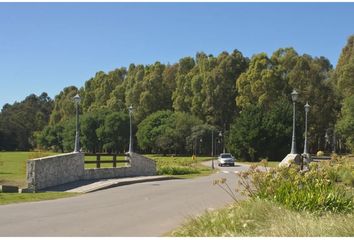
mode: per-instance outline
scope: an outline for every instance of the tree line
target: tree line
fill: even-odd
[[[32,95],[19,103],[5,105],[0,114],[0,150],[26,150],[36,148],[43,148],[58,151],[72,151],[75,133],[75,106],[72,98],[78,93],[81,97],[80,114],[81,143],[84,151],[94,152],[126,152],[129,136],[129,118],[127,107],[133,105],[133,126],[135,134],[134,146],[138,151],[160,153],[188,154],[192,153],[211,154],[211,147],[219,153],[225,144],[226,149],[242,159],[256,160],[260,158],[281,159],[290,150],[292,125],[292,103],[290,93],[295,88],[299,93],[299,99],[296,104],[297,140],[299,150],[303,148],[304,116],[304,106],[308,101],[311,106],[309,114],[309,150],[313,153],[319,150],[331,151],[333,147],[342,151],[354,151],[354,36],[351,36],[343,49],[335,70],[326,57],[313,57],[307,54],[300,55],[292,48],[280,48],[270,56],[264,53],[255,54],[250,58],[245,57],[240,51],[223,52],[216,56],[199,53],[194,57],[184,57],[174,64],[163,64],[159,62],[149,65],[138,65],[132,64],[127,68],[121,67],[107,73],[100,71],[79,89],[74,86],[65,87],[52,101],[45,93],[39,96]]]

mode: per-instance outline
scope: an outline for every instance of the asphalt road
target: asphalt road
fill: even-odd
[[[69,198],[38,202],[14,204],[0,206],[0,237],[13,236],[96,236],[161,236],[174,229],[183,223],[189,218],[203,213],[207,209],[220,208],[232,202],[231,198],[217,186],[213,185],[213,179],[226,178],[232,189],[236,187],[237,178],[234,172],[245,170],[247,166],[219,167],[219,172],[210,176],[193,179],[149,182],[123,186],[113,188]]]

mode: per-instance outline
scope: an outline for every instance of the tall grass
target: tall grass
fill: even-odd
[[[332,214],[328,213],[320,216],[304,212],[298,212],[287,209],[278,204],[275,204],[267,200],[256,199],[242,202],[239,204],[234,204],[224,209],[213,211],[209,211],[197,218],[191,219],[170,234],[171,236],[180,237],[206,237],[221,236],[225,237],[242,236],[255,237],[253,236],[274,237],[343,237],[354,236],[354,214]]]
[[[273,169],[266,171],[261,171],[257,168],[251,166],[250,171],[238,174],[241,176],[240,182],[244,187],[247,193],[252,197],[256,197],[261,199],[265,199],[282,204],[292,209],[300,211],[304,210],[312,212],[321,212],[325,211],[338,212],[351,212],[354,208],[354,195],[351,187],[341,184],[339,184],[337,174],[338,163],[325,164],[311,163],[308,171],[299,171],[299,166],[295,165],[288,167],[282,167]],[[344,166],[340,164],[341,170]]]

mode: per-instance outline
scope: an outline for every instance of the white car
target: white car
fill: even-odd
[[[221,153],[218,158],[218,163],[219,161],[218,165],[221,166],[227,165],[231,166],[235,166],[235,158],[229,153]]]

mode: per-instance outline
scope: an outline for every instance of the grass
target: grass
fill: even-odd
[[[26,187],[26,182],[25,180],[26,176],[26,160],[46,156],[58,154],[51,152],[0,152],[0,184],[5,185],[3,184],[17,185],[15,186]]]
[[[191,219],[182,226],[168,235],[178,237],[209,237],[218,236],[231,237],[235,236],[250,237],[320,237],[354,237],[354,214],[338,214],[328,213],[321,216],[304,212],[297,212],[289,210],[278,205],[265,200],[256,199],[242,202],[239,204],[234,204],[226,208],[219,210],[207,212],[197,218]]]
[[[144,155],[147,157],[154,160],[157,165],[157,171],[159,175],[170,175],[175,177],[184,178],[192,178],[201,176],[205,176],[211,174],[213,170],[201,164],[202,161],[206,161],[211,160],[211,157],[196,157],[194,160],[191,156],[185,157],[187,156],[170,156],[154,155]]]
[[[50,200],[54,199],[70,197],[79,195],[78,193],[58,192],[50,192],[30,193],[1,193],[0,191],[0,205],[8,204],[12,203],[29,202],[37,201]]]
[[[278,167],[280,162],[278,161],[268,161],[267,163],[267,167]],[[248,165],[256,165],[261,163],[259,162],[254,162],[242,161],[238,161],[240,162],[236,162],[236,164],[238,163]]]

